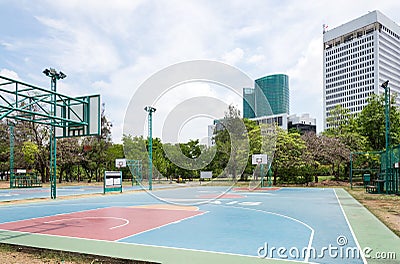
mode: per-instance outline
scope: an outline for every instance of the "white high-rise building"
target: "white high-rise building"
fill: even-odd
[[[323,55],[323,78],[324,86],[323,90],[324,124],[324,129],[328,128],[326,119],[329,115],[329,111],[333,109],[336,105],[341,105],[349,110],[351,114],[356,115],[360,112],[367,103],[366,100],[372,93],[379,94],[384,93],[384,89],[380,85],[388,79],[392,95],[395,91],[400,96],[400,26],[378,11],[374,11],[326,32],[323,35],[324,48]],[[400,105],[400,99],[398,96],[396,104]]]

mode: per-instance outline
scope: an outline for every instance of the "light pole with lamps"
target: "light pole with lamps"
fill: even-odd
[[[51,194],[51,198],[54,199],[56,198],[56,148],[57,150],[55,130],[56,121],[54,118],[51,122],[50,141],[50,172]],[[62,71],[58,72],[53,68],[45,69],[43,72],[45,75],[51,78],[51,92],[52,90],[51,97],[51,113],[53,117],[56,116],[56,86],[57,80],[66,78],[66,76]]]
[[[149,160],[149,190],[152,190],[152,113],[156,111],[155,107],[147,106],[143,109],[147,112],[148,112],[148,134]]]
[[[386,164],[385,173],[385,187],[387,194],[388,192],[388,182],[389,178],[391,178],[389,174],[389,170],[391,169],[391,157],[389,157],[390,137],[390,87],[388,86],[389,82],[389,80],[388,80],[383,83],[382,83],[381,87],[384,88],[385,92],[385,156],[386,154],[385,160]]]

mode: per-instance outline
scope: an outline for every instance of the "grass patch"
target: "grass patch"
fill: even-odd
[[[351,189],[347,188],[345,189],[357,200],[362,204],[390,229],[398,236],[400,237],[400,196],[396,195],[378,194],[372,194],[365,192],[365,189],[361,188],[355,188]]]
[[[106,264],[157,264],[153,262],[148,262],[113,258],[68,252],[44,249],[36,248],[5,244],[0,243],[0,259],[1,263],[52,263],[75,264],[99,263]]]

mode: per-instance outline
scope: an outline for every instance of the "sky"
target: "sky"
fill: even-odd
[[[322,24],[327,24],[329,30],[374,10],[378,10],[399,24],[400,20],[400,3],[396,0],[346,0],[327,1],[295,0],[229,0],[223,1],[204,0],[200,1],[90,0],[70,0],[66,1],[42,0],[0,0],[0,75],[20,80],[40,87],[49,88],[50,80],[41,72],[46,68],[52,67],[65,73],[67,77],[57,83],[57,92],[71,96],[100,94],[105,107],[105,115],[113,125],[112,136],[114,142],[119,143],[124,132],[124,120],[131,99],[140,86],[149,78],[170,65],[193,60],[212,60],[232,65],[253,79],[276,73],[289,75],[290,103],[290,114],[308,113],[317,119],[317,131],[322,131],[322,93],[323,89],[322,68]],[[153,117],[155,128],[153,136],[161,137],[163,120],[176,105],[195,96],[207,96],[223,100],[227,105],[232,104],[242,109],[241,95],[230,93],[217,85],[198,82],[178,86],[169,93],[160,95],[155,105],[157,109]],[[203,142],[207,134],[207,126],[217,116],[203,116],[190,118],[180,125],[178,141],[200,138]],[[146,123],[138,134],[146,135]],[[146,116],[145,111],[136,114]]]

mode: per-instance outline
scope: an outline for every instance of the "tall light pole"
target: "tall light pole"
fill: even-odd
[[[155,107],[147,106],[143,109],[147,112],[148,112],[148,137],[149,155],[149,190],[152,190],[152,113],[156,111]]]
[[[50,171],[51,193],[51,199],[56,199],[56,151],[57,147],[56,142],[55,128],[56,122],[54,118],[51,123],[50,136]],[[61,72],[57,72],[55,69],[51,68],[49,69],[45,69],[43,72],[45,75],[51,78],[51,92],[52,90],[51,99],[51,113],[53,117],[56,116],[56,84],[58,79],[63,79],[67,76]]]
[[[386,192],[388,193],[389,168],[390,169],[391,167],[391,157],[389,157],[390,137],[390,87],[388,86],[389,82],[389,80],[388,80],[383,83],[382,83],[381,87],[384,88],[385,92],[385,153],[386,157],[385,160],[386,164],[385,173],[386,174],[385,185]]]
[[[14,188],[15,187],[15,183],[14,166],[14,126],[15,126],[14,122],[10,121],[8,123],[10,131],[10,175],[9,173],[10,181],[10,188]]]

